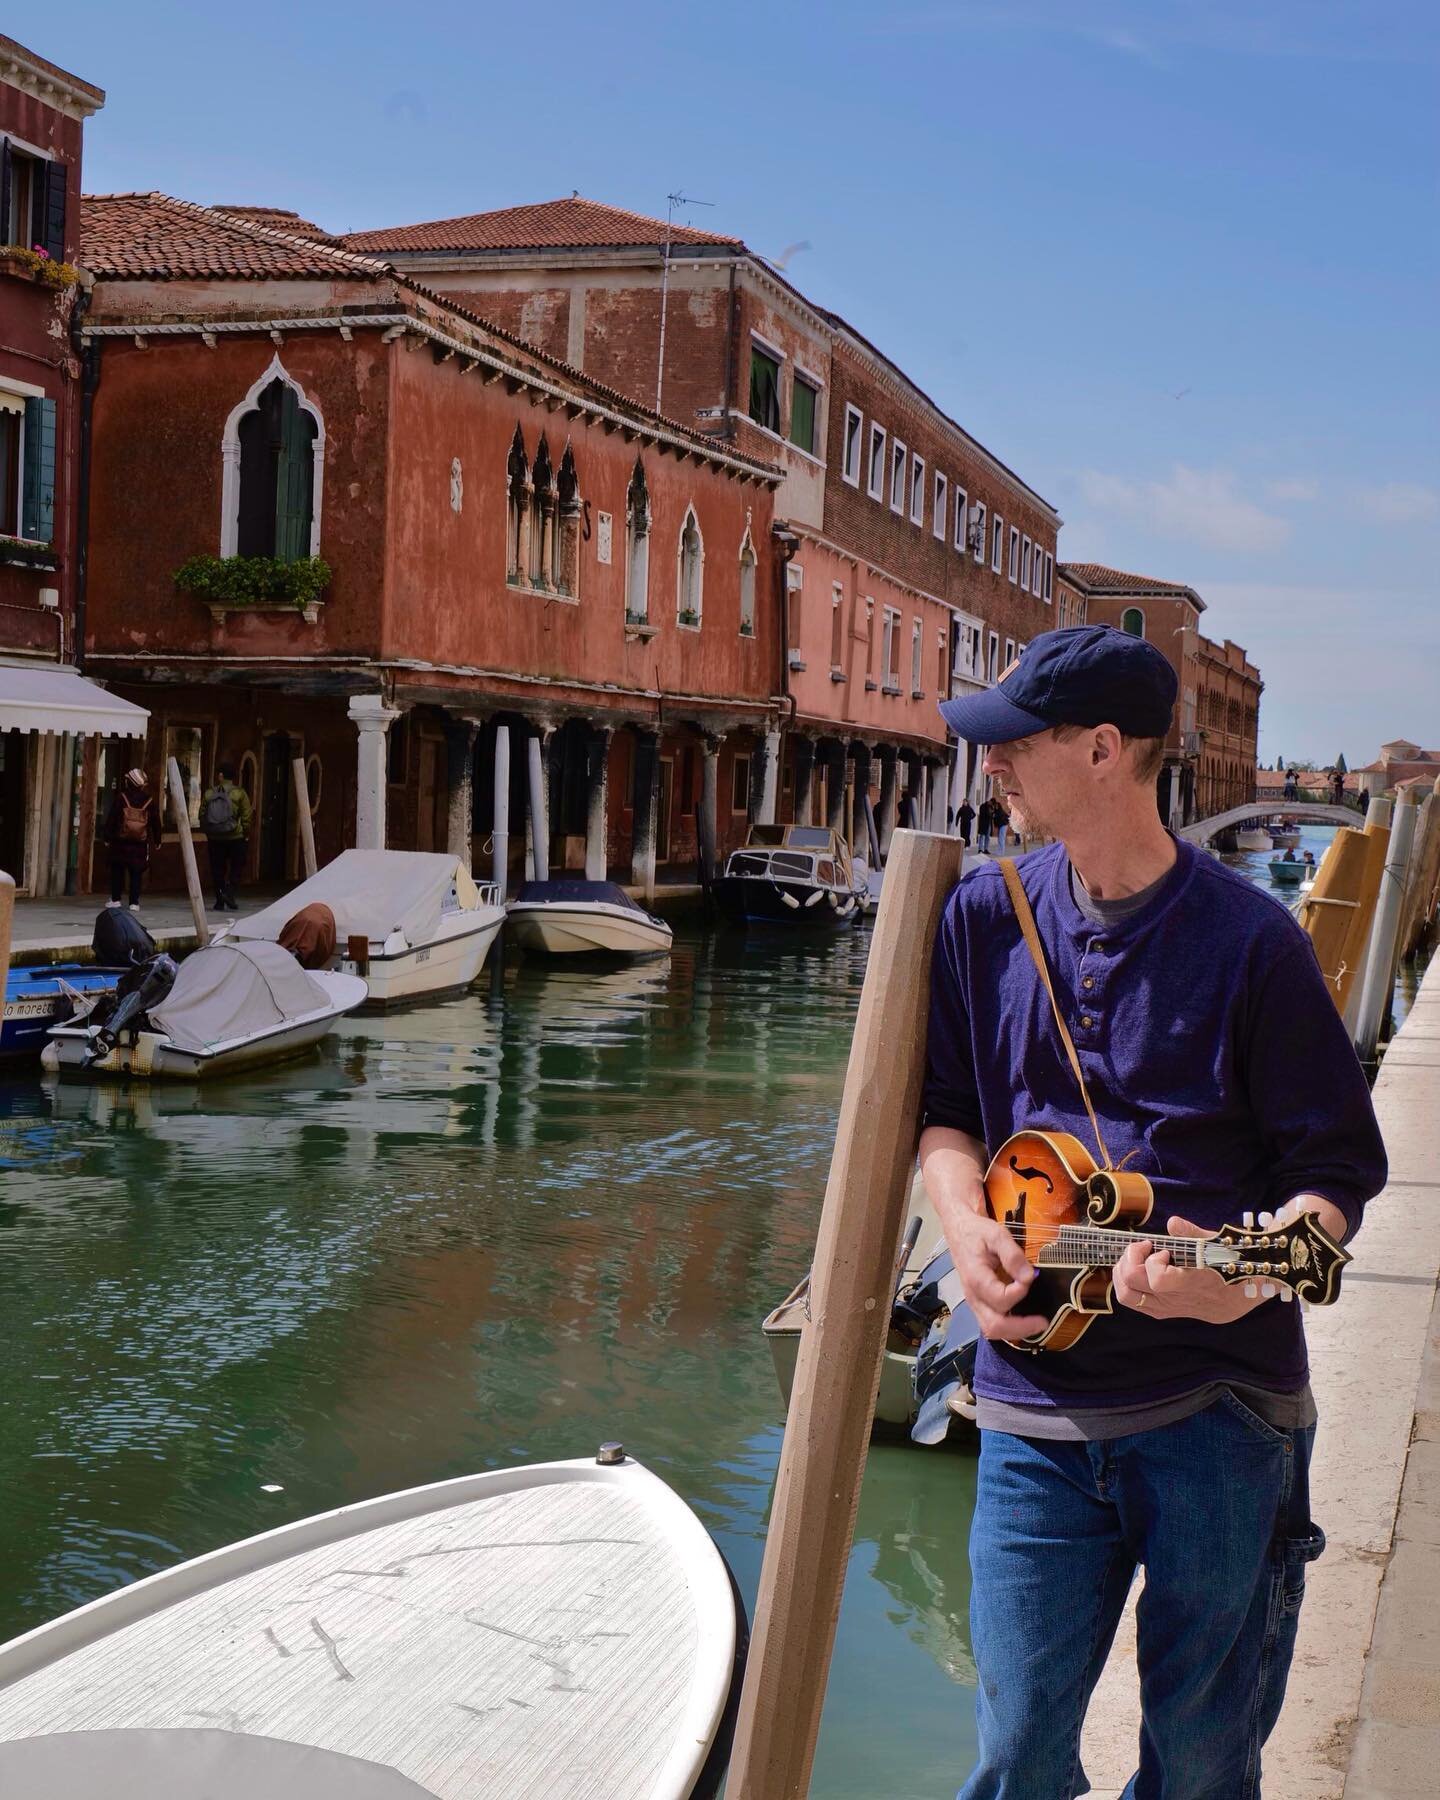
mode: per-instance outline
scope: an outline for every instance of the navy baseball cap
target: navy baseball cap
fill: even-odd
[[[985,745],[1009,742],[1063,724],[1086,726],[1112,724],[1127,737],[1163,737],[1169,730],[1178,684],[1174,669],[1161,652],[1145,640],[1109,626],[1089,625],[1048,631],[1036,637],[992,687],[982,693],[940,702],[939,710],[946,723],[964,740]]]

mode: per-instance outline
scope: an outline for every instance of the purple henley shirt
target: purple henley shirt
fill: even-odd
[[[1034,852],[1017,865],[1112,1159],[1148,1176],[1156,1192],[1152,1221],[1161,1232],[1174,1212],[1210,1229],[1312,1192],[1335,1202],[1355,1231],[1367,1200],[1385,1184],[1386,1160],[1366,1081],[1306,936],[1283,905],[1194,846],[1177,840],[1178,860],[1150,902],[1118,924],[1099,928],[1085,919],[1072,898],[1068,857],[1060,844]],[[989,864],[964,877],[945,905],[932,968],[924,1123],[965,1130],[993,1151],[1022,1127],[1067,1131],[1095,1151],[1093,1136],[1040,979],[1021,935],[999,868]],[[1097,1318],[1069,1351],[1032,1354],[982,1339],[973,1382],[977,1395],[1014,1405],[1105,1408],[1165,1399],[1215,1379],[1294,1393],[1308,1378],[1301,1307],[1274,1299],[1231,1325],[1152,1319],[1126,1307]]]

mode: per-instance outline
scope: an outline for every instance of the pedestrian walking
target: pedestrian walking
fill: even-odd
[[[991,801],[987,798],[982,800],[977,817],[977,848],[984,853],[989,853],[990,841],[993,825],[993,809]]]
[[[217,911],[238,911],[236,884],[243,871],[252,811],[248,795],[235,781],[233,768],[226,763],[217,766],[215,785],[207,791],[202,804],[200,824],[207,840]]]
[[[1153,797],[1178,681],[1153,644],[1098,626],[1040,634],[1001,686],[940,706],[960,738],[989,745],[984,772],[1002,778],[1018,833],[1054,840],[1025,859],[969,872],[946,901],[933,960],[919,1160],[964,1292],[982,1331],[973,1378],[981,1440],[970,1548],[979,1749],[959,1800],[1066,1796],[1089,1791],[1078,1750],[1088,1704],[1139,1564],[1146,1569],[1137,1640],[1142,1712],[1138,1770],[1125,1793],[1259,1800],[1262,1747],[1281,1711],[1309,1563],[1325,1546],[1311,1515],[1308,1475],[1317,1414],[1308,1384],[1302,1312],[1264,1283],[1245,1288],[1139,1240],[1126,1250],[1084,1331],[1064,1351],[1033,1346],[1050,1321],[1028,1298],[1037,1271],[1011,1226],[989,1215],[984,1182],[990,1151],[1027,1126],[1071,1134],[1104,1165],[1143,1173],[1156,1191],[1155,1225],[1176,1237],[1202,1238],[1251,1209],[1262,1223],[1310,1212],[1337,1242],[1353,1236],[1387,1169],[1365,1079],[1305,934],[1282,906],[1161,823]]]
[[[992,801],[992,819],[996,835],[997,853],[1001,854],[1005,851],[1006,833],[1009,822],[1009,814],[1001,800],[997,798]]]
[[[961,804],[956,815],[959,824],[961,841],[968,848],[971,842],[971,834],[976,816],[976,811],[967,798]]]
[[[1368,811],[1368,807],[1370,802],[1370,792],[1363,788],[1359,790],[1358,797],[1359,809],[1363,817]]]
[[[152,851],[162,841],[158,805],[145,770],[136,767],[126,772],[111,798],[102,833],[106,845],[110,868],[110,907],[120,907],[128,885],[129,911],[140,910],[143,881]]]
[[[1285,800],[1290,801],[1298,799],[1298,783],[1297,772],[1292,769],[1287,772],[1284,783],[1283,796]]]

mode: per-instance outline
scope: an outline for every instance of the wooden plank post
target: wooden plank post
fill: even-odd
[[[299,755],[291,760],[305,878],[309,879],[317,873],[318,867],[305,759]]]
[[[0,1009],[3,1009],[3,1000],[8,987],[8,977],[12,944],[13,920],[16,886],[14,878],[6,872],[0,871]]]
[[[913,1174],[924,1064],[931,948],[943,905],[960,872],[962,845],[948,837],[898,830],[892,840],[850,1054],[812,1271],[811,1316],[802,1336],[772,1507],[726,1793],[730,1800],[805,1800],[811,1772],[889,1322],[896,1249]]]
[[[188,801],[177,760],[172,756],[166,765],[170,798],[180,842],[183,869],[196,930],[197,948],[207,947],[210,937],[188,812]]]

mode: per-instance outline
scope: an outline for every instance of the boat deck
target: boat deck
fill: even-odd
[[[393,1768],[439,1800],[554,1793],[576,1800],[631,1800],[672,1791],[659,1779],[687,1713],[699,1635],[687,1571],[645,1500],[621,1487],[576,1479],[472,1501],[335,1538],[227,1579],[222,1565],[213,1584],[79,1647],[0,1690],[0,1741],[52,1733],[122,1729],[221,1730],[315,1746]],[[5,1788],[6,1744],[0,1742],[0,1788]]]

